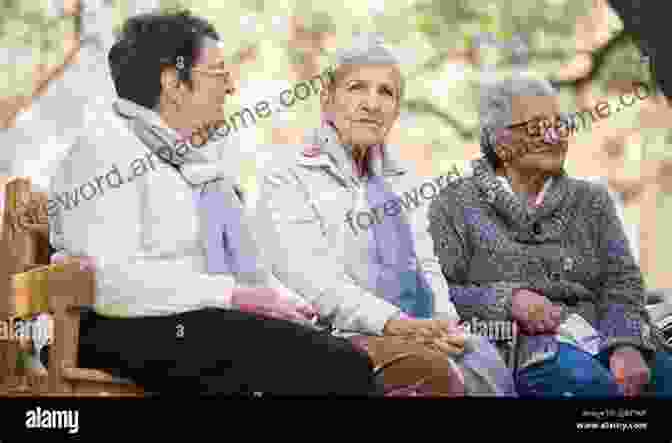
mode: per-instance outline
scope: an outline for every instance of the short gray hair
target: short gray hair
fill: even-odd
[[[481,149],[483,153],[495,167],[496,155],[494,151],[495,145],[494,135],[497,131],[517,122],[513,122],[512,116],[513,106],[513,97],[520,96],[554,96],[558,93],[549,81],[521,74],[515,74],[514,76],[489,82],[482,85],[480,91],[479,116],[481,143]]]
[[[399,58],[385,45],[381,36],[374,34],[362,34],[355,37],[352,47],[338,50],[335,54],[332,72],[332,80],[335,81],[339,71],[349,66],[358,65],[370,65],[374,64],[385,65],[394,65],[400,68],[401,64]],[[401,83],[400,81],[399,101],[404,96],[405,80],[399,68]]]

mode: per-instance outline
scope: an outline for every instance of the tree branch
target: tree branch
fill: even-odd
[[[592,61],[591,69],[584,75],[578,78],[565,80],[555,79],[551,79],[551,83],[558,88],[564,88],[569,87],[576,88],[595,79],[600,74],[604,67],[605,61],[608,55],[614,50],[625,45],[629,42],[629,36],[622,31],[621,31],[609,40],[607,43],[593,51],[588,52]]]
[[[463,140],[472,140],[476,137],[477,133],[475,130],[465,127],[459,120],[443,111],[431,103],[423,100],[408,100],[403,103],[402,106],[409,111],[420,114],[427,114],[432,115],[440,119],[442,122],[456,130],[456,131]]]

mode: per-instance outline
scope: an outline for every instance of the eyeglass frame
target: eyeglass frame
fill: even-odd
[[[545,117],[538,116],[531,119],[521,122],[511,124],[504,127],[507,129],[514,129],[522,127],[527,125],[527,135],[538,137],[542,135],[538,134],[534,134],[530,133],[530,129],[529,124],[533,122],[539,123],[544,120],[550,120]],[[563,112],[557,115],[556,117],[559,118],[565,122],[571,122],[571,115]],[[572,129],[568,123],[567,126],[568,129]],[[549,127],[545,128],[548,129]]]
[[[193,72],[197,72],[202,73],[208,76],[219,77],[225,77],[230,75],[232,73],[228,70],[224,69],[205,69],[194,67],[192,67],[191,70]]]

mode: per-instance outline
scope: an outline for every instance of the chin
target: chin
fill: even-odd
[[[384,143],[384,139],[380,137],[354,137],[351,139],[353,145],[371,146]]]
[[[553,163],[545,164],[541,165],[540,169],[550,175],[559,175],[562,171],[564,167],[564,162],[551,162]]]
[[[375,133],[372,131],[355,130],[351,135],[351,139],[353,144],[368,146],[373,145],[384,143],[384,137],[380,134]]]

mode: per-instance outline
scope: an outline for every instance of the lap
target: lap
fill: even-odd
[[[350,339],[366,350],[373,362],[377,366],[385,365],[383,372],[383,379],[387,389],[417,385],[419,391],[431,395],[461,396],[465,394],[464,380],[455,361],[443,353],[433,350],[426,346],[401,337],[385,336],[366,336],[362,335],[353,337]]]
[[[659,351],[654,356],[650,363],[651,377],[651,382],[647,393],[657,396],[672,397],[672,354],[664,351]]]
[[[373,365],[368,356],[343,339],[286,321],[266,318],[243,312],[213,308],[162,317],[151,317],[116,319],[97,318],[89,324],[90,329],[82,332],[82,350],[94,354],[94,367],[109,368],[142,384],[164,384],[182,381],[188,384],[221,381],[226,378],[231,386],[245,384],[257,391],[287,394],[321,391],[331,385],[341,392],[361,393],[371,387]]]
[[[620,396],[619,388],[609,370],[597,359],[583,351],[565,343],[559,343],[558,353],[553,359],[531,366],[519,372],[517,379],[518,392],[522,395],[539,396],[593,396],[597,397],[606,396]]]

